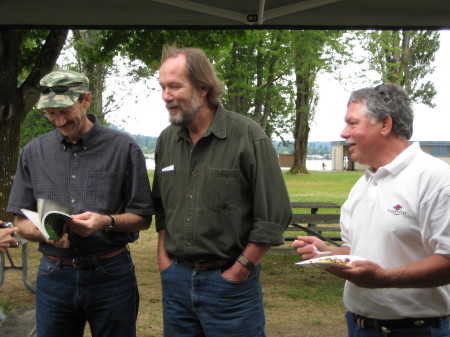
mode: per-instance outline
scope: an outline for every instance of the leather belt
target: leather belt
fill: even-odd
[[[353,319],[356,324],[361,328],[370,329],[376,330],[385,333],[391,333],[391,329],[409,329],[425,327],[427,326],[440,327],[442,321],[448,318],[448,316],[436,317],[414,318],[409,318],[394,320],[381,320],[368,318],[357,314],[352,313]]]
[[[61,265],[69,265],[78,268],[96,267],[104,264],[110,259],[123,253],[127,251],[127,247],[125,246],[105,254],[101,255],[91,255],[79,257],[61,257],[45,255],[48,258],[56,262],[60,262]]]
[[[179,257],[173,256],[172,258],[176,259],[177,260],[181,263],[188,266],[192,267],[198,270],[208,270],[220,268],[230,264],[232,262],[229,260],[224,259],[208,260],[187,260]]]

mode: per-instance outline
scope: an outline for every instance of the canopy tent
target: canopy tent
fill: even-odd
[[[450,0],[294,0],[125,0],[82,0],[72,1],[50,0],[0,0],[0,27],[5,28],[9,27],[44,28],[57,26],[87,28],[130,28],[134,27],[151,28],[223,28],[232,29],[255,28],[308,28],[323,29],[342,28],[346,29],[369,28],[397,28],[410,29],[426,28],[430,29],[450,28]]]

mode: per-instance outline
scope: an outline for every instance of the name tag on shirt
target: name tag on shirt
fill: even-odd
[[[162,172],[173,171],[174,169],[174,165],[172,165],[162,168]]]

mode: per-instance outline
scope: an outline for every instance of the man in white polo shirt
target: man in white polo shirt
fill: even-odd
[[[450,165],[423,152],[417,143],[409,144],[412,134],[413,114],[409,97],[401,87],[393,84],[384,84],[377,87],[360,89],[351,94],[345,119],[346,125],[341,135],[347,141],[352,160],[369,166],[364,176],[355,184],[342,208],[340,224],[344,243],[343,247],[329,247],[315,237],[300,237],[292,245],[305,260],[316,256],[309,244],[313,244],[320,250],[331,250],[333,254],[350,254],[362,257],[367,260],[353,262],[350,268],[329,267],[327,271],[347,280],[344,292],[344,304],[350,311],[346,314],[350,337],[367,337],[390,336],[400,337],[423,336],[450,336],[449,322],[450,306],[450,205]]]

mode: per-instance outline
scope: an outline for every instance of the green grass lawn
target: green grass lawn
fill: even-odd
[[[306,175],[292,175],[285,173],[284,176],[291,202],[292,201],[300,201],[304,202],[308,201],[313,202],[332,202],[342,206],[342,205],[346,199],[351,188],[354,184],[365,172],[333,172],[311,171]]]

